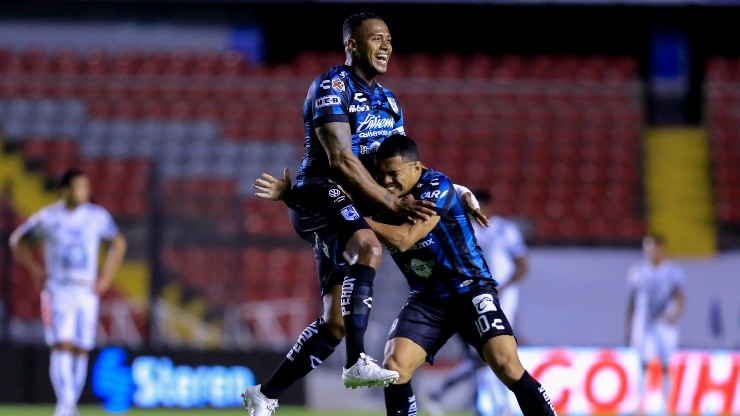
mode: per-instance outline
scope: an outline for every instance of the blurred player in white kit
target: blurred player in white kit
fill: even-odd
[[[91,189],[89,179],[81,170],[71,169],[63,174],[59,184],[60,200],[41,209],[32,215],[11,234],[9,240],[14,256],[29,272],[36,287],[40,290],[42,314],[46,341],[50,348],[50,377],[57,399],[54,416],[78,416],[77,404],[86,380],[89,352],[95,346],[100,298],[108,289],[125,256],[127,243],[110,214],[105,208],[90,202]],[[43,244],[43,262],[39,262],[34,255],[34,242]],[[107,248],[103,265],[99,269],[99,258],[101,243],[106,243]]]
[[[657,358],[660,363],[663,376],[663,399],[659,413],[664,414],[670,388],[668,373],[671,356],[675,353],[678,347],[679,334],[678,321],[684,309],[684,272],[680,265],[666,258],[664,238],[657,235],[648,235],[642,240],[643,259],[630,268],[627,275],[629,290],[626,319],[625,335],[628,345],[636,349],[640,356],[642,372],[638,385],[639,407],[641,412],[645,410],[646,370],[650,362]]]

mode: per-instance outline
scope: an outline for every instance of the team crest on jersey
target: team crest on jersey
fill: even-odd
[[[332,88],[337,91],[340,92],[344,92],[345,90],[345,86],[344,81],[337,77],[333,77],[335,78],[332,78]]]
[[[358,219],[361,217],[360,216],[357,212],[354,206],[348,206],[340,210],[341,215],[343,216],[345,220],[349,221],[353,221]]]
[[[390,105],[394,112],[398,113],[399,111],[397,104],[395,99],[393,98],[388,97],[388,101]]]

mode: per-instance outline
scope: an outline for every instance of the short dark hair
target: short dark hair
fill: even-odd
[[[359,13],[353,14],[347,17],[343,23],[342,30],[343,42],[347,39],[352,36],[365,20],[375,19],[383,21],[384,19],[380,16],[374,13],[370,12],[361,12]]]
[[[400,156],[404,162],[415,162],[420,160],[418,149],[414,141],[407,136],[396,133],[386,138],[378,148],[376,156],[377,160]]]
[[[60,177],[58,181],[58,189],[62,189],[71,187],[71,184],[74,179],[80,176],[84,176],[86,174],[82,170],[75,168],[71,168],[63,172]]]

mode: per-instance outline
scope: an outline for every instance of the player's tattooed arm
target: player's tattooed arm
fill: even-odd
[[[382,205],[391,211],[402,217],[421,220],[426,220],[435,214],[434,206],[425,201],[416,201],[399,198],[389,193],[386,189],[379,185],[352,150],[350,126],[346,123],[333,122],[322,125],[315,130],[326,153],[331,167],[339,171],[347,181],[353,189],[363,193],[365,197]]]

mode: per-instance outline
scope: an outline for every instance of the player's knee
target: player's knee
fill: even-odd
[[[329,331],[335,338],[340,340],[344,338],[346,333],[343,319],[327,319],[326,322],[326,326]]]
[[[413,374],[413,369],[409,366],[399,361],[395,355],[390,355],[385,358],[383,365],[386,369],[398,372],[399,374],[399,378],[394,384],[404,384],[410,381]]]
[[[382,246],[376,236],[371,231],[367,233],[358,232],[353,236],[354,242],[350,245],[356,252],[357,261],[361,264],[364,264],[372,266],[377,263],[379,263],[382,257]]]
[[[520,377],[524,370],[522,365],[516,354],[513,354],[507,351],[495,351],[490,355],[489,366],[504,383],[516,381]]]

